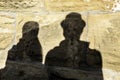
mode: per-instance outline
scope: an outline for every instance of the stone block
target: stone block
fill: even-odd
[[[36,12],[37,11],[38,12],[42,10],[44,6],[43,0],[0,0],[0,10],[7,11],[17,11],[22,12],[20,11],[24,12],[23,11],[25,12],[27,11]]]
[[[1,47],[0,45],[0,50],[4,50],[5,49],[11,44],[14,39],[15,29],[15,15],[11,13],[5,13],[1,12],[0,15],[0,43]]]
[[[10,33],[12,34],[8,33],[0,33],[0,43],[1,47],[0,45],[0,50],[3,50],[10,46],[10,43],[11,45],[14,38],[13,35],[15,34]]]
[[[120,68],[119,66],[120,62],[119,64],[120,57],[119,59],[120,55],[119,56],[120,48],[120,34],[119,36],[120,32],[119,33],[120,27],[119,28],[120,19],[120,14],[119,12],[117,13],[111,13],[107,14],[109,13],[99,14],[90,14],[88,17],[88,30],[89,28],[88,32],[89,36],[88,34],[88,41],[92,42],[91,43],[90,47],[93,48],[91,47],[98,49],[100,51],[101,51],[103,62],[104,69],[105,68],[110,68],[114,70],[118,70],[119,72]]]
[[[106,0],[45,0],[45,6],[48,11],[56,11],[60,12],[69,11],[84,11],[99,10],[107,10],[108,11],[109,9],[110,11],[113,5],[114,1],[108,0],[110,1]]]

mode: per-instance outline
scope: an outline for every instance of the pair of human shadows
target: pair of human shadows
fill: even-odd
[[[99,51],[94,49],[89,49],[89,42],[81,41],[79,40],[80,36],[81,35],[86,24],[84,20],[82,19],[80,14],[76,13],[71,13],[66,16],[66,19],[61,22],[61,25],[63,29],[63,34],[65,38],[60,44],[60,45],[49,51],[46,57],[45,64],[45,65],[50,66],[55,66],[64,67],[75,68],[87,70],[87,71],[96,70],[102,73],[102,59],[101,55]],[[42,48],[38,39],[37,34],[38,36],[39,27],[38,23],[33,21],[29,21],[24,24],[22,31],[22,37],[17,44],[18,45],[14,45],[8,52],[8,60],[19,61],[42,61]],[[103,80],[103,78],[99,79],[102,80]],[[101,75],[102,77],[102,74]]]
[[[49,51],[47,55],[46,56],[45,65],[50,66],[57,66],[62,67],[75,68],[84,70],[89,71],[97,71],[101,73],[100,75],[101,77],[97,80],[103,80],[102,67],[102,59],[101,55],[99,51],[95,49],[90,49],[89,46],[90,43],[88,42],[78,40],[80,39],[80,35],[81,35],[86,24],[84,20],[82,19],[80,14],[78,13],[73,12],[73,13],[68,14],[65,19],[61,22],[61,26],[63,29],[63,34],[65,38],[65,40],[61,41],[59,45],[59,46],[56,47]],[[57,80],[57,79],[58,78],[54,79]]]
[[[42,62],[42,48],[37,36],[39,31],[39,24],[37,22],[33,21],[29,21],[27,22],[23,25],[22,32],[22,37],[23,38],[19,39],[19,42],[11,48],[8,52],[8,58],[7,58],[8,60],[17,61],[22,61],[26,62],[37,61]]]

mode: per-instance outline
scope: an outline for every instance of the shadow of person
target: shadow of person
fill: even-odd
[[[78,13],[73,12],[69,14],[68,14],[65,19],[61,23],[61,25],[63,29],[63,34],[65,38],[65,40],[61,41],[59,45],[59,46],[56,47],[48,52],[46,56],[45,65],[50,66],[66,67],[69,68],[80,69],[88,71],[96,71],[96,70],[100,72],[101,72],[101,77],[102,75],[102,59],[101,55],[99,51],[95,49],[90,49],[89,46],[90,43],[88,42],[78,40],[80,39],[80,35],[81,35],[86,24],[84,20],[82,19],[80,14]],[[103,80],[103,78],[102,78],[98,80]]]
[[[29,21],[25,23],[22,29],[22,37],[17,44],[18,45],[14,45],[8,52],[8,58],[7,58],[8,60],[17,61],[26,61],[24,62],[29,61],[38,61],[42,62],[42,48],[37,36],[39,31],[39,24],[37,22],[33,21]]]

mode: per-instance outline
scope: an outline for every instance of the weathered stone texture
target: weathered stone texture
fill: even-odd
[[[70,12],[76,11],[77,12],[81,13],[82,17],[85,21],[86,22],[86,26],[81,36],[80,40],[90,42],[90,44],[89,48],[95,49],[99,50],[102,56],[103,64],[103,68],[104,80],[120,80],[120,53],[120,25],[120,12],[117,12],[113,13],[108,11],[115,10],[120,7],[118,6],[117,8],[113,9],[116,5],[116,4],[120,4],[119,0],[0,0],[0,68],[2,68],[5,66],[5,62],[7,57],[8,50],[13,46],[11,45],[17,44],[22,36],[22,28],[25,23],[26,22],[31,21],[35,21],[39,23],[39,33],[38,37],[42,47],[43,53],[43,62],[44,62],[47,52],[52,49],[56,46],[59,46],[60,41],[64,39],[63,35],[63,31],[60,24],[62,20],[64,20],[66,15]],[[105,68],[113,70],[112,71],[108,70],[104,70],[107,69]]]
[[[0,12],[0,68],[3,68],[4,67],[7,55],[7,51],[9,47],[13,45],[15,33],[15,14],[10,13]]]
[[[14,11],[30,11],[35,12],[33,11],[38,11],[42,10],[42,9],[44,6],[43,0],[0,0],[0,10]]]
[[[0,50],[3,50],[7,48],[11,43],[12,42],[14,37],[13,38],[15,31],[15,15],[13,16],[12,14],[4,13],[0,13]]]
[[[119,25],[120,21],[120,13],[113,13],[109,14],[98,14],[100,15],[96,14],[92,15],[92,14],[88,16],[88,28],[89,28],[88,32],[89,36],[88,34],[88,39],[91,43],[91,46],[89,47],[93,47],[101,51],[102,53],[103,62],[104,68],[110,68],[116,70],[120,71],[118,70],[120,70],[119,64],[120,64],[119,60],[120,60],[119,56],[120,57],[119,53],[120,51],[120,34],[119,36],[120,32],[119,33],[120,29]]]
[[[6,50],[0,50],[0,69],[5,67],[6,63],[7,52],[9,51]]]
[[[89,10],[87,11],[92,10],[111,10],[112,6],[114,2],[113,0],[108,0],[110,1],[106,0],[45,0],[45,5],[47,9],[47,10],[52,11],[63,11],[61,12],[68,11],[86,11]]]
[[[0,50],[4,50],[5,49],[12,43],[13,39],[13,34],[7,33],[2,34],[4,33],[0,33],[0,43],[1,47],[0,45]]]
[[[120,51],[119,32],[119,13],[110,13],[112,14],[104,13],[95,14],[91,13],[88,13],[84,15],[84,13],[82,13],[82,16],[84,20],[85,20],[87,25],[86,26],[80,39],[84,41],[86,41],[90,42],[90,46],[89,47],[93,49],[97,49],[101,52],[103,61],[104,68],[109,68],[120,71],[119,70],[119,49]],[[49,13],[42,14],[32,13],[34,14],[28,13],[18,13],[16,19],[16,42],[14,43],[18,43],[20,38],[22,37],[22,28],[25,22],[30,21],[37,21],[39,24],[39,29],[40,27],[38,38],[39,36],[39,41],[40,41],[42,46],[44,59],[46,54],[49,50],[54,48],[54,47],[59,45],[60,41],[61,41],[64,39],[63,35],[63,31],[60,25],[61,21],[64,19],[67,14],[68,13],[61,14],[63,13],[55,14],[47,14]],[[7,46],[5,45],[6,41],[4,39],[2,43],[1,41],[1,44],[4,44],[3,47]],[[11,37],[6,34],[6,38],[7,37],[11,39],[13,38]],[[8,43],[11,40],[7,41],[7,42]],[[5,36],[2,37],[5,39]],[[11,34],[12,36],[14,35],[12,34]],[[116,67],[118,68],[113,68]]]

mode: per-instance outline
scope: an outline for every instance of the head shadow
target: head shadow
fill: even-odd
[[[63,28],[63,34],[66,40],[72,38],[70,39],[74,39],[79,40],[80,36],[81,35],[86,24],[84,20],[82,19],[80,14],[78,13],[73,13],[75,12],[68,14],[65,19],[65,21],[64,19],[61,23],[61,27]]]
[[[39,26],[39,24],[37,22],[33,21],[29,21],[25,23],[22,28],[22,37],[16,45],[12,45],[14,46],[8,51],[8,58],[7,58],[8,60],[19,61],[25,61],[23,62],[30,61],[40,61],[41,63],[42,59],[42,48],[38,38]]]

